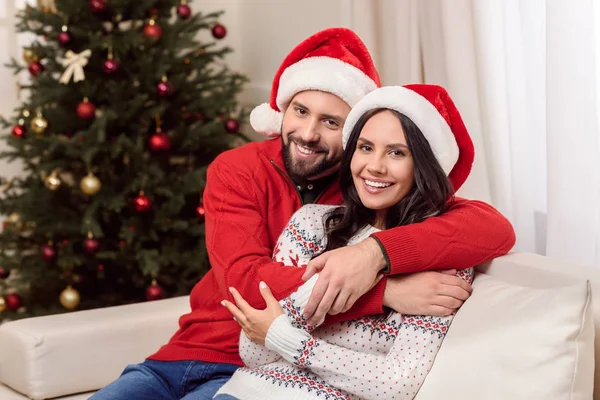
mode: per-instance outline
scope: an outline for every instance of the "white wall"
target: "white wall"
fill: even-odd
[[[0,92],[3,94],[0,97],[0,115],[7,118],[12,116],[14,108],[19,104],[17,92],[17,80],[12,71],[4,66],[13,57],[21,60],[21,50],[17,38],[14,27],[15,22],[14,15],[18,6],[22,6],[23,0],[0,0]],[[20,172],[22,168],[20,163],[16,162],[8,165],[3,159],[0,163],[0,177],[4,178],[16,175]],[[7,147],[5,141],[0,141],[0,152]]]

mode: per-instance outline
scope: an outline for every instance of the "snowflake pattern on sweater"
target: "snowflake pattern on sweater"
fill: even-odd
[[[247,367],[238,369],[229,382],[222,387],[218,393],[228,393],[242,400],[259,400],[284,398],[340,400],[369,399],[413,399],[430,369],[454,316],[442,317],[403,315],[392,311],[386,316],[376,315],[325,326],[310,326],[301,314],[319,275],[315,275],[290,296],[280,301],[284,313],[272,323],[266,339],[266,347],[250,342],[242,331],[240,338],[240,354]],[[326,247],[324,220],[335,206],[307,205],[296,212],[281,235],[273,253],[273,259],[291,267],[303,266]],[[349,242],[350,246],[363,240],[378,229],[370,226],[360,231]],[[473,269],[459,271],[457,275],[468,282],[472,281]]]

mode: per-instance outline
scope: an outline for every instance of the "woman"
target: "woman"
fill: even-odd
[[[378,230],[419,222],[444,211],[453,197],[452,177],[464,177],[469,171],[455,169],[462,152],[472,152],[472,144],[457,109],[443,88],[431,85],[413,85],[404,87],[387,87],[375,90],[358,103],[351,111],[344,126],[343,139],[345,152],[340,171],[340,184],[345,203],[343,207],[307,205],[294,214],[275,247],[274,259],[290,265],[302,265],[321,252],[359,242]],[[217,394],[216,399],[363,399],[409,399],[415,396],[431,366],[453,317],[409,316],[390,311],[383,315],[376,315],[326,326],[310,326],[301,313],[318,278],[316,274],[290,296],[278,303],[263,282],[260,289],[267,304],[266,310],[256,310],[249,306],[234,288],[230,288],[237,305],[224,301],[223,305],[230,310],[243,329],[240,339],[240,354],[247,367],[239,369]],[[473,270],[458,271],[459,276],[470,282]]]

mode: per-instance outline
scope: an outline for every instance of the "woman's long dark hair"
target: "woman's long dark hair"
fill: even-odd
[[[414,168],[414,185],[403,199],[389,209],[385,222],[385,229],[423,221],[430,216],[439,214],[444,212],[453,198],[454,191],[448,178],[435,157],[428,142],[418,127],[406,116],[394,110],[380,108],[368,112],[361,116],[351,133],[341,162],[340,179],[340,187],[344,200],[345,206],[337,208],[330,212],[325,222],[327,234],[327,245],[325,251],[331,250],[346,245],[351,237],[368,224],[374,224],[376,217],[375,210],[368,209],[362,204],[353,181],[350,165],[353,156],[356,150],[357,141],[364,126],[369,119],[380,112],[391,111],[399,120],[405,133],[408,146],[413,158]]]

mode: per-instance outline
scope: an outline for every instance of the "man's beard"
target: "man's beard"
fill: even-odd
[[[330,169],[337,164],[338,160],[328,160],[326,156],[320,158],[314,162],[308,162],[305,160],[295,160],[292,155],[291,143],[293,142],[309,149],[317,151],[325,151],[324,154],[326,154],[327,149],[318,149],[305,142],[300,139],[296,139],[292,140],[288,135],[288,144],[284,142],[282,137],[283,148],[282,150],[285,168],[294,182],[301,182],[312,177],[315,177]]]

